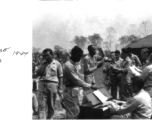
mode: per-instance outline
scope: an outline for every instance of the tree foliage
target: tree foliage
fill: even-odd
[[[152,24],[150,20],[144,20],[146,21],[142,21],[140,24],[139,28],[140,32],[142,35],[142,37],[145,37],[151,34],[152,34]]]
[[[87,38],[83,36],[75,36],[73,42],[83,50],[87,42]]]
[[[108,43],[109,45],[109,49],[111,50],[112,43],[114,39],[115,33],[116,35],[116,30],[112,27],[108,27],[106,30]]]
[[[61,58],[62,60],[67,58],[68,57],[68,53],[66,49],[64,49],[60,46],[59,45],[55,45],[54,48],[54,54],[56,59],[60,61]]]
[[[133,41],[140,39],[138,38],[140,37],[133,35],[129,35],[131,36],[123,35],[125,36],[121,36],[119,39],[121,47],[124,47]]]
[[[103,40],[103,39],[100,35],[100,34],[93,33],[95,34],[88,36],[88,40],[89,38],[90,43],[96,47],[101,47],[101,43]]]

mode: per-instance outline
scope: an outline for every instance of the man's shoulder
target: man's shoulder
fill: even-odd
[[[149,96],[148,92],[146,92],[143,88],[138,94],[134,96],[134,99],[138,102],[143,102],[144,99],[150,99],[150,94]]]
[[[64,65],[66,67],[72,67],[74,65],[71,63],[72,62],[68,60]]]
[[[90,57],[91,56],[87,55],[83,58],[86,59],[90,59]]]
[[[71,71],[72,70],[73,71],[75,66],[73,66],[75,65],[70,62],[72,61],[68,61],[63,65],[63,69],[66,73],[66,71]]]
[[[54,63],[59,64],[61,63],[57,60],[55,59],[51,62]]]

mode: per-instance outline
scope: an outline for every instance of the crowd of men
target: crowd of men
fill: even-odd
[[[103,67],[103,71],[102,71],[105,75],[105,79],[103,83],[108,91],[112,94],[113,100],[105,102],[102,107],[108,106],[111,112],[111,113],[118,114],[111,117],[114,119],[132,118],[137,119],[150,119],[152,115],[152,55],[146,47],[140,51],[143,62],[141,63],[137,55],[133,54],[130,49],[122,49],[121,52],[118,50],[110,53],[110,56],[106,57],[101,48],[96,48],[92,45],[88,45],[88,55],[85,56],[83,61],[84,67],[84,76],[83,78],[79,72],[79,64],[83,56],[83,50],[77,46],[73,47],[68,57],[62,64],[54,58],[53,50],[46,48],[42,53],[43,58],[37,68],[33,68],[33,79],[37,78],[38,80],[33,86],[38,85],[37,89],[38,93],[36,96],[33,91],[33,113],[38,113],[39,119],[53,119],[54,113],[54,107],[56,99],[57,93],[62,101],[62,105],[66,111],[66,119],[74,119],[78,118],[80,111],[80,105],[87,101],[84,97],[82,101],[84,102],[80,103],[80,90],[86,91],[91,89],[95,90],[98,89],[95,78],[94,73],[98,68]],[[128,68],[134,65],[142,71],[139,76],[134,75],[130,76]]]

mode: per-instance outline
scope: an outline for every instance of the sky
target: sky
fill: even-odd
[[[34,4],[33,7],[33,18],[32,16],[33,22],[32,28],[33,34],[33,46],[36,47],[43,49],[47,47],[53,48],[55,44],[56,45],[59,45],[66,49],[71,49],[72,46],[70,41],[73,40],[74,36],[79,35],[87,36],[96,33],[100,34],[102,38],[106,41],[106,28],[109,27],[114,27],[116,31],[116,32],[112,48],[114,51],[114,44],[118,43],[118,38],[123,35],[127,34],[127,29],[130,24],[134,24],[138,26],[141,22],[148,19],[152,21],[152,16],[151,1],[149,0],[80,0],[76,0],[72,1],[40,1]]]

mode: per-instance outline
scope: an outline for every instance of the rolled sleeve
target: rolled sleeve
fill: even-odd
[[[57,68],[58,77],[61,78],[59,77],[63,77],[63,71],[62,67],[60,63],[58,63]]]

